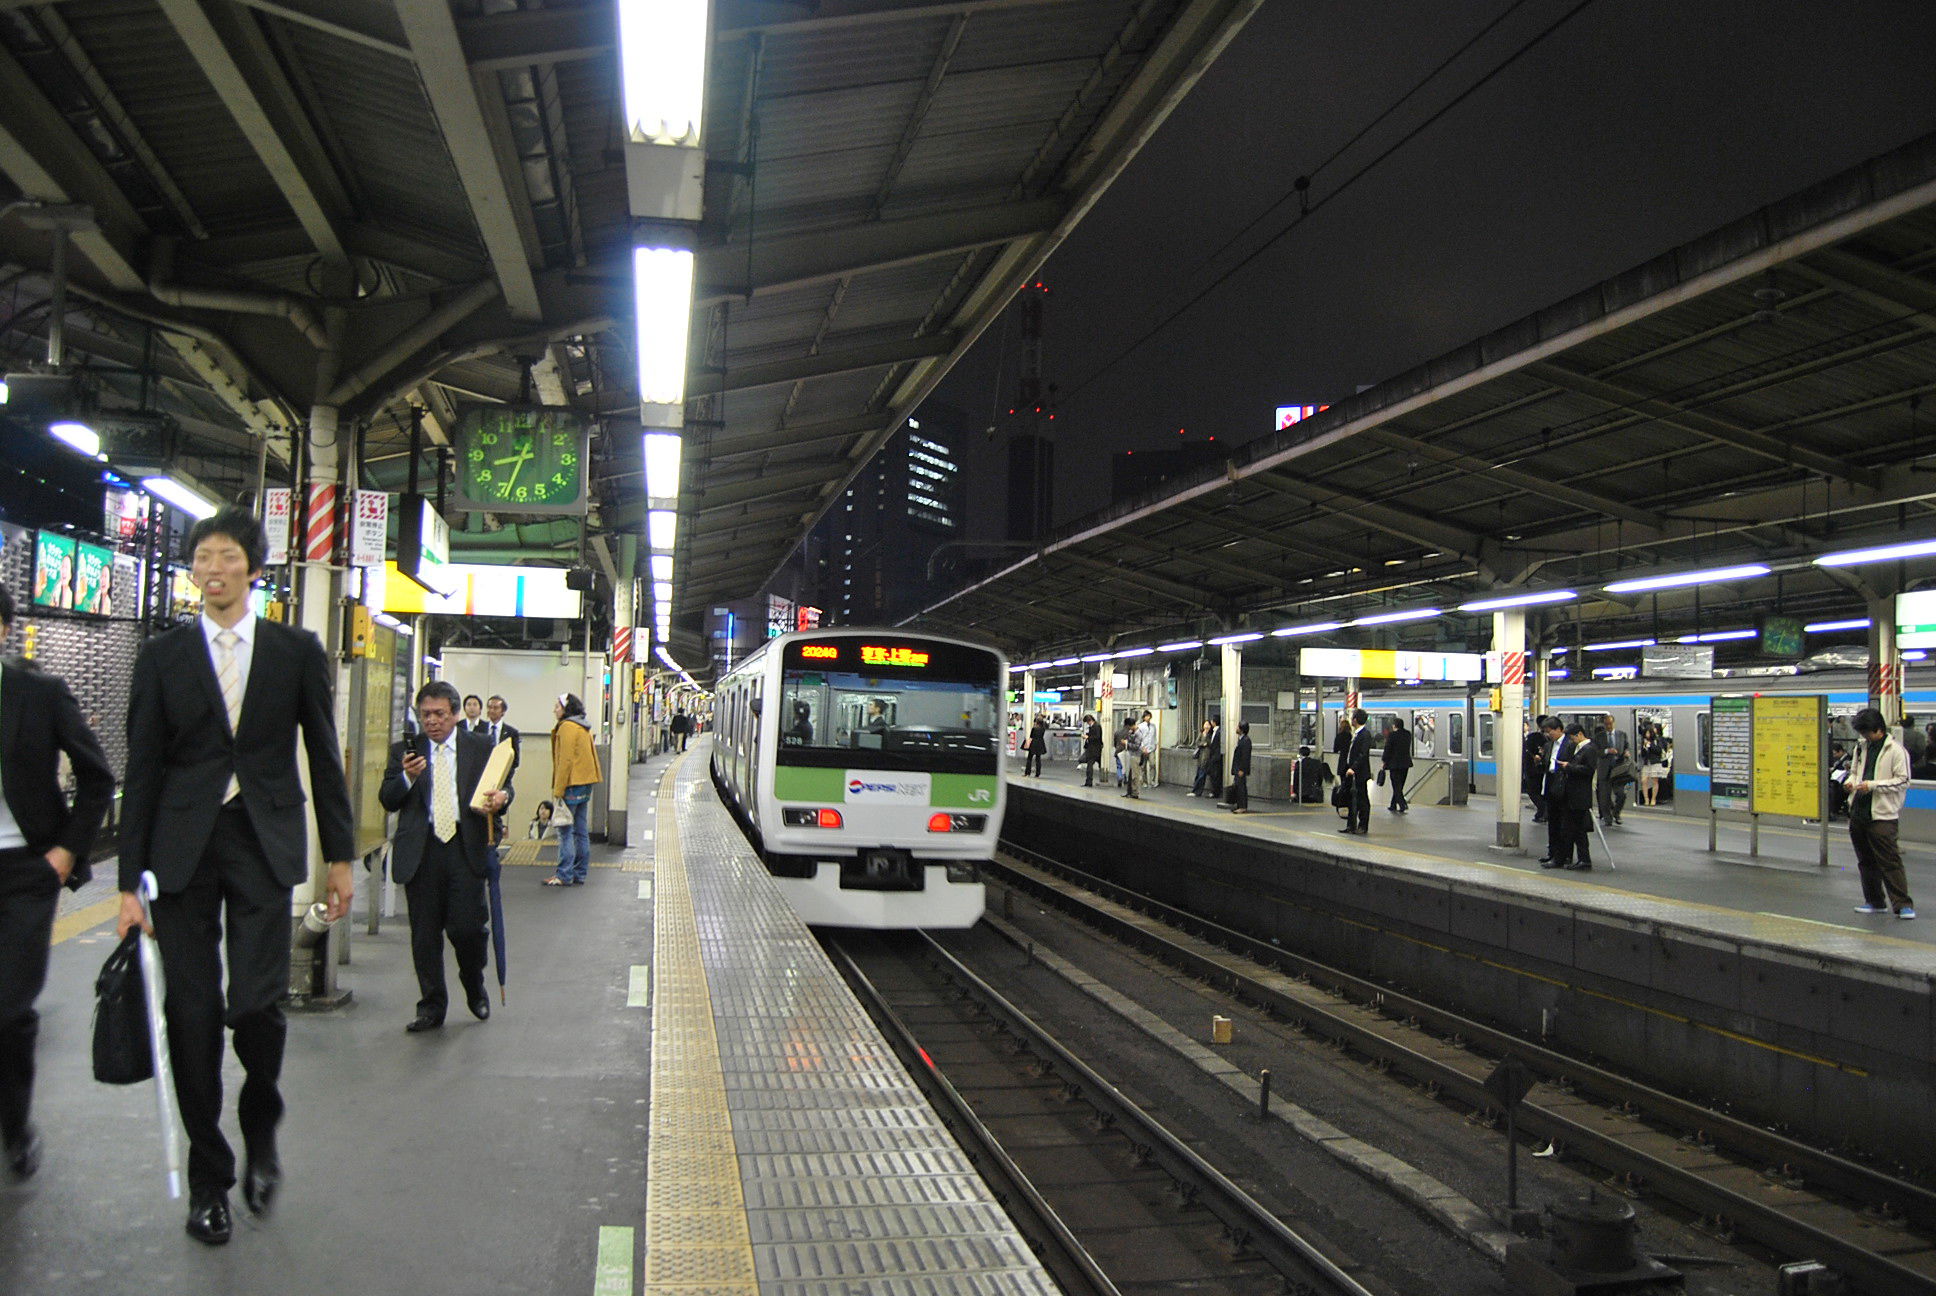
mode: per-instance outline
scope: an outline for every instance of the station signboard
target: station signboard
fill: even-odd
[[[1897,638],[1898,649],[1936,647],[1936,590],[1918,590],[1897,595],[1895,611]]]
[[[1688,679],[1711,679],[1713,674],[1714,649],[1710,646],[1674,644],[1657,644],[1643,647],[1640,674],[1644,677]]]
[[[1480,654],[1320,648],[1305,648],[1300,651],[1300,674],[1321,678],[1347,678],[1439,682],[1475,682],[1485,678],[1485,657]]]

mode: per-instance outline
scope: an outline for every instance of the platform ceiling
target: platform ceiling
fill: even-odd
[[[913,624],[996,640],[1022,660],[1189,636],[1340,620],[1410,607],[1450,607],[1493,590],[1575,588],[1589,597],[1538,618],[1548,644],[1743,627],[1772,609],[1823,619],[1865,615],[1865,600],[1936,573],[1931,563],[1831,570],[1804,566],[1776,577],[1649,595],[1606,596],[1593,587],[1627,576],[1758,561],[1775,566],[1872,542],[1936,536],[1936,258],[1936,139],[1925,139],[1755,213],[1292,426],[1234,450],[1230,458],[1065,528],[1032,552],[913,619]],[[1489,621],[1471,615],[1382,629],[1388,647],[1484,644]]]
[[[76,236],[68,345],[124,407],[141,398],[171,418],[185,468],[230,493],[252,488],[265,444],[271,481],[287,472],[294,429],[325,403],[359,429],[362,480],[399,488],[413,409],[437,442],[464,401],[533,397],[611,416],[595,448],[594,542],[640,525],[642,501],[631,334],[628,218],[610,0],[76,0],[52,4],[0,0],[0,207],[16,199],[92,204],[99,230]],[[718,0],[707,127],[709,166],[695,321],[677,625],[694,634],[705,602],[756,593],[839,490],[975,339],[1134,155],[1262,0]],[[44,354],[51,245],[14,212],[0,219],[0,353],[11,370]],[[454,542],[472,560],[568,559],[578,552],[578,525],[473,514]]]

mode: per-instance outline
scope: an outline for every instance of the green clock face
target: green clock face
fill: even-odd
[[[460,498],[471,507],[509,513],[583,513],[586,506],[586,471],[587,429],[583,416],[572,410],[547,407],[473,406],[464,410],[453,435]]]

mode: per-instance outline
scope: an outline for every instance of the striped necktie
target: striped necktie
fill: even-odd
[[[241,637],[231,629],[223,629],[215,635],[217,675],[232,736],[237,732],[243,697],[243,686],[235,648]],[[232,774],[223,798],[225,804],[240,792],[238,778]]]
[[[458,815],[454,751],[439,745],[434,752],[433,773],[433,814],[435,834],[440,841],[449,842],[456,832]]]

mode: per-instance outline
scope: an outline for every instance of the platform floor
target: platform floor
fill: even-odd
[[[1604,829],[1592,846],[1596,868],[1590,873],[1540,869],[1547,826],[1522,819],[1525,847],[1516,852],[1494,848],[1496,801],[1476,796],[1464,807],[1414,805],[1405,815],[1389,812],[1389,790],[1375,787],[1369,836],[1340,834],[1342,819],[1329,805],[1307,806],[1252,800],[1252,813],[1236,817],[1211,799],[1189,797],[1187,782],[1141,789],[1141,800],[1130,801],[1114,785],[1084,789],[1079,767],[1049,764],[1041,776],[1024,778],[1020,760],[1009,762],[1011,784],[1058,795],[1110,802],[1129,812],[1188,818],[1234,834],[1289,841],[1330,854],[1444,871],[1454,868],[1476,880],[1571,900],[1590,900],[1628,914],[1661,917],[1909,973],[1936,976],[1936,865],[1927,846],[1905,844],[1910,892],[1929,908],[1915,921],[1853,913],[1863,898],[1845,825],[1831,824],[1829,865],[1820,866],[1818,831],[1764,825],[1757,855],[1750,855],[1747,827],[1724,822],[1713,854],[1707,850],[1707,821],[1675,815],[1669,808],[1626,807],[1621,825]]]

